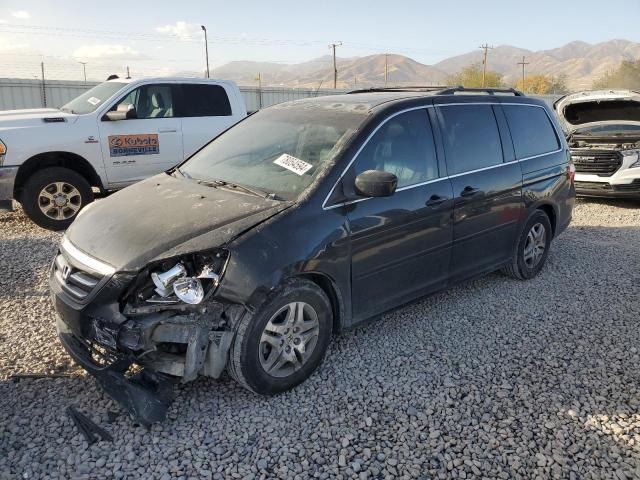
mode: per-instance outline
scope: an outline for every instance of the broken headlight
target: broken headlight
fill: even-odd
[[[189,304],[199,304],[216,289],[220,281],[227,263],[229,255],[226,250],[218,250],[207,253],[199,253],[161,262],[142,273],[148,277],[137,291],[135,300],[150,303],[160,303],[173,304],[182,302]]]

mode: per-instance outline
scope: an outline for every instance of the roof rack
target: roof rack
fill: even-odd
[[[501,93],[512,94],[515,96],[526,96],[522,92],[513,88],[475,88],[460,86],[454,87],[446,87],[442,90],[437,93],[443,95],[447,95],[454,94],[457,92],[471,92],[486,93],[490,95],[494,95],[497,93]]]
[[[408,92],[431,91],[441,91],[439,90],[450,88],[449,86],[435,85],[431,86],[427,85],[428,86],[407,86],[385,87],[374,87],[363,89],[358,89],[347,92],[349,94],[361,93],[382,92]]]

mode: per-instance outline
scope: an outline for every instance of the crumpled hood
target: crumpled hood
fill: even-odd
[[[163,173],[124,189],[103,200],[98,200],[77,218],[66,232],[66,236],[74,246],[91,256],[112,265],[118,271],[134,271],[145,267],[150,261],[223,245],[240,234],[290,206],[292,202],[282,202],[219,188],[204,186],[185,178],[177,178]]]
[[[560,98],[553,105],[566,133],[570,134],[581,128],[599,125],[620,124],[633,124],[640,125],[640,93],[628,90],[601,90],[597,91],[587,91],[570,94]]]
[[[77,120],[78,116],[74,114],[69,113],[53,108],[44,108],[40,109],[32,109],[10,110],[0,111],[0,129],[33,126],[41,126],[47,124],[44,119],[51,118],[64,118],[66,123],[73,123]],[[52,122],[51,125],[59,125],[64,122]]]

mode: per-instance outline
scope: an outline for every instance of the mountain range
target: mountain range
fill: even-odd
[[[616,68],[624,60],[634,60],[640,58],[640,43],[619,39],[595,44],[575,41],[555,49],[534,51],[507,45],[498,46],[488,52],[488,69],[502,73],[505,83],[514,83],[521,76],[521,67],[517,64],[525,57],[527,74],[565,75],[567,85],[572,89],[590,88],[592,83],[606,72]],[[243,61],[234,61],[213,69],[212,76],[236,81],[239,85],[256,85],[258,72],[263,86],[279,86],[317,88],[331,88],[333,84],[333,68],[332,57],[328,55],[297,64]],[[425,65],[403,55],[393,54],[386,55],[388,85],[410,85],[445,84],[448,76],[469,65],[482,63],[483,51],[479,49],[464,54],[448,58],[433,65]],[[368,87],[384,85],[385,53],[361,57],[337,58],[338,88]]]

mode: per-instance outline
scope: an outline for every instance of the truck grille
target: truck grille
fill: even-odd
[[[53,268],[55,277],[62,290],[78,303],[83,303],[99,284],[102,278],[73,266],[69,264],[61,252],[55,259]]]
[[[612,175],[619,169],[622,164],[622,156],[619,151],[609,150],[571,150],[572,159],[576,168],[576,173],[593,174],[603,177],[607,177]]]

